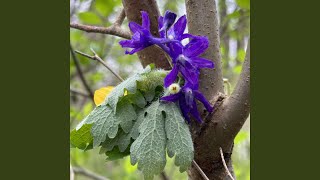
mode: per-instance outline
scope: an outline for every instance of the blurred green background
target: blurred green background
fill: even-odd
[[[220,26],[221,48],[224,78],[229,79],[225,86],[227,94],[231,92],[241,72],[242,63],[244,60],[246,47],[250,31],[250,0],[216,0],[218,7]],[[88,33],[70,28],[70,41],[72,49],[91,54],[90,48],[93,48],[102,59],[116,72],[121,76],[125,78],[142,69],[142,65],[139,62],[137,55],[124,55],[124,51],[118,43],[121,38],[108,35],[92,33]],[[131,166],[129,157],[117,161],[107,162],[104,154],[99,155],[99,149],[92,150],[84,152],[78,149],[70,149],[70,162],[73,167],[78,167],[83,168],[111,180],[138,180],[143,179],[142,174],[137,170],[136,166]],[[122,7],[121,0],[70,0],[70,22],[77,22],[82,24],[102,26],[109,26],[115,19]],[[74,59],[70,55],[70,130],[74,128],[95,106],[82,82],[76,67]],[[235,173],[238,180],[250,180],[250,116],[244,126],[236,138],[233,155],[232,155]],[[76,55],[78,61],[83,75],[92,92],[104,86],[115,86],[120,82],[107,69],[97,62],[86,58],[82,56]],[[179,16],[186,14],[184,0],[158,0],[157,2],[162,14],[167,10],[175,11]],[[167,164],[165,169],[165,173],[170,179],[174,180],[187,179],[187,173],[180,173],[178,169],[174,165],[172,159],[167,158]],[[75,173],[74,179],[79,180],[92,179],[81,174]],[[122,27],[127,29],[128,22],[125,20]],[[162,179],[160,176],[154,179]]]

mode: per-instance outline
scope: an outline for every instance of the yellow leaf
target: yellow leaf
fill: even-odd
[[[95,91],[94,96],[94,101],[97,106],[103,103],[106,98],[110,92],[114,89],[114,86],[106,86],[108,87],[103,87]]]

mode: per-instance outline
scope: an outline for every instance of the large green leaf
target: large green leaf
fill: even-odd
[[[166,146],[166,138],[164,126],[165,126],[162,112],[160,104],[157,100],[151,104],[146,110],[147,113],[144,119],[139,128],[140,134],[137,139],[133,143],[130,148],[131,164],[133,165],[138,163],[138,169],[142,171],[146,180],[153,179],[154,174],[158,174],[163,171],[166,163],[166,154],[165,150]]]
[[[184,119],[181,115],[180,110],[175,103],[167,103],[162,105],[163,109],[164,110],[166,114],[165,121],[165,127],[167,139],[167,148],[168,156],[172,158],[175,154],[175,165],[180,166],[180,172],[186,171],[190,166],[194,156],[194,149],[192,140],[189,128]]]
[[[107,159],[105,160],[110,161],[117,160],[127,156],[130,154],[130,148],[128,148],[123,152],[121,152],[118,148],[114,148],[113,150],[105,152],[105,153],[107,157]]]
[[[130,102],[129,102],[125,99],[122,100],[121,99],[117,105],[118,113],[117,111],[116,115],[115,115],[118,120],[119,122],[120,120],[120,125],[124,131],[124,132],[128,133],[131,130],[132,126],[132,121],[136,119],[137,117],[135,110]]]
[[[130,134],[123,132],[125,131],[119,130],[119,131],[116,137],[111,139],[112,138],[106,138],[106,140],[101,144],[102,148],[101,151],[111,151],[113,150],[115,146],[119,146],[118,147],[120,151],[120,152],[124,152],[127,148],[131,142],[131,138]]]
[[[92,125],[90,124],[85,124],[87,125],[83,125],[79,130],[75,129],[70,132],[70,144],[72,147],[76,147],[83,150],[87,150],[91,148],[92,148],[93,137],[92,137],[90,132],[91,128]]]
[[[114,138],[116,135],[118,131],[118,126],[120,123],[119,119],[117,118],[116,117],[112,110],[109,106],[105,104],[100,104],[102,105],[97,106],[87,117],[83,122],[79,124],[92,124],[91,133],[93,137],[93,147],[96,147],[100,145],[100,143],[105,141],[107,134],[109,138]]]

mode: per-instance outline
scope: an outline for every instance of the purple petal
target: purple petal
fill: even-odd
[[[164,86],[167,87],[171,85],[176,79],[178,74],[178,69],[177,65],[174,65],[173,68],[169,74],[165,77],[164,82]]]
[[[203,103],[203,104],[207,110],[207,111],[211,113],[213,110],[213,108],[204,96],[198,91],[193,91],[194,95],[196,98],[197,99],[201,102]]]
[[[177,15],[176,14],[172,12],[167,10],[165,13],[163,21],[163,26],[160,30],[160,31],[164,31],[170,28],[173,24],[175,20]]]
[[[161,97],[160,100],[166,101],[175,102],[180,98],[181,94],[182,93],[176,93],[178,94],[174,94],[167,96]]]
[[[134,22],[129,22],[129,27],[131,31],[131,32],[136,33],[137,32],[141,32],[141,31],[143,28],[138,24]]]
[[[144,49],[144,47],[138,47],[140,48],[135,48],[130,51],[126,50],[125,54],[130,54],[131,55],[135,53]]]
[[[214,63],[211,61],[203,58],[197,57],[192,57],[191,60],[193,64],[199,68],[212,68],[214,67]]]
[[[185,101],[184,97],[181,97],[179,100],[179,106],[183,116],[188,123],[190,123],[190,119],[188,115],[189,111],[189,109],[186,104]]]
[[[172,59],[173,59],[173,63],[176,63],[176,59],[181,53],[182,55],[183,46],[179,43],[171,42],[173,43],[168,44],[168,45],[170,49],[170,53],[169,53]]]
[[[190,109],[190,112],[195,119],[200,123],[202,123],[203,122],[199,114],[196,103],[197,102],[193,101],[193,107],[194,108]]]
[[[196,70],[192,69],[189,68],[189,69],[182,66],[179,66],[179,70],[183,76],[185,80],[192,84],[193,85],[199,84],[198,83],[198,78],[199,74]]]
[[[130,40],[122,40],[118,42],[120,43],[119,44],[123,47],[129,47],[133,48],[135,44],[134,41]]]
[[[197,38],[193,38],[185,47],[184,52],[183,54],[188,57],[194,57],[199,55],[203,53],[208,48],[209,44],[209,42],[207,38],[205,37],[195,37]]]
[[[173,30],[174,28],[175,37],[179,40],[182,40],[180,39],[181,37],[181,36],[185,30],[187,22],[186,15],[182,16],[181,16],[174,25]]]
[[[163,31],[159,30],[163,27],[163,17],[161,16],[159,16],[158,21],[158,25],[159,33],[161,38],[165,38],[165,31]]]
[[[186,33],[187,34],[182,34],[181,39],[181,40],[184,39],[188,38],[192,38],[196,37],[190,34]]]
[[[148,13],[145,11],[141,11],[142,19],[142,27],[148,30],[150,30],[150,21]]]
[[[193,97],[192,89],[188,88],[185,88],[184,91],[185,98],[186,104],[191,110],[193,107],[194,95]]]

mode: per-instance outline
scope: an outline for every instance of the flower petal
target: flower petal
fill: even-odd
[[[196,103],[197,102],[193,101],[193,107],[194,108],[190,109],[190,112],[195,119],[200,123],[202,123],[203,122],[199,114]]]
[[[178,69],[177,65],[174,65],[173,68],[169,74],[165,77],[164,82],[164,86],[167,87],[171,85],[176,79],[178,74]]]
[[[187,82],[193,85],[197,85],[198,83],[199,72],[194,69],[187,68],[182,66],[179,66],[179,70],[184,78]]]
[[[129,27],[131,31],[131,32],[136,33],[137,32],[141,32],[141,31],[143,28],[138,24],[134,22],[129,22]]]
[[[197,57],[192,57],[191,60],[193,64],[199,68],[212,68],[214,67],[214,63],[211,61],[203,58]]]
[[[165,38],[165,31],[161,31],[161,30],[163,26],[163,18],[164,17],[160,16],[158,18],[158,27],[159,33],[161,38]]]
[[[181,53],[182,55],[183,46],[179,43],[173,42],[169,44],[168,45],[169,49],[170,47],[170,53],[169,53],[173,61],[173,63],[176,63],[176,59]]]
[[[163,22],[163,26],[160,30],[160,31],[164,31],[169,29],[173,24],[177,16],[176,14],[168,10],[165,13]]]
[[[209,44],[209,42],[207,38],[203,36],[201,36],[199,37],[194,38],[185,46],[184,51],[184,53],[183,54],[188,57],[194,57],[199,55],[203,53],[208,48]]]
[[[211,113],[213,110],[213,108],[207,100],[203,95],[203,94],[198,91],[193,91],[194,95],[196,98],[197,99],[201,102],[202,102],[205,107],[207,110],[207,111]]]
[[[187,21],[186,16],[186,15],[182,16],[181,16],[174,25],[173,30],[174,28],[175,38],[175,39],[180,40],[181,40],[181,37],[186,28]]]
[[[140,48],[135,48],[130,51],[126,50],[125,54],[130,54],[131,55],[144,49],[146,47],[138,47]]]
[[[185,102],[185,98],[182,96],[179,100],[179,106],[183,116],[188,123],[190,123],[190,119],[188,115],[189,111],[189,109],[186,104]]]
[[[174,94],[167,96],[161,97],[160,100],[166,101],[175,102],[180,98],[181,94],[182,93],[176,93],[178,94]]]
[[[150,21],[148,13],[145,11],[141,11],[142,19],[142,27],[148,30],[150,30]]]
[[[119,44],[123,47],[127,47],[134,48],[135,46],[135,42],[131,40],[122,40],[118,42],[120,43]]]

